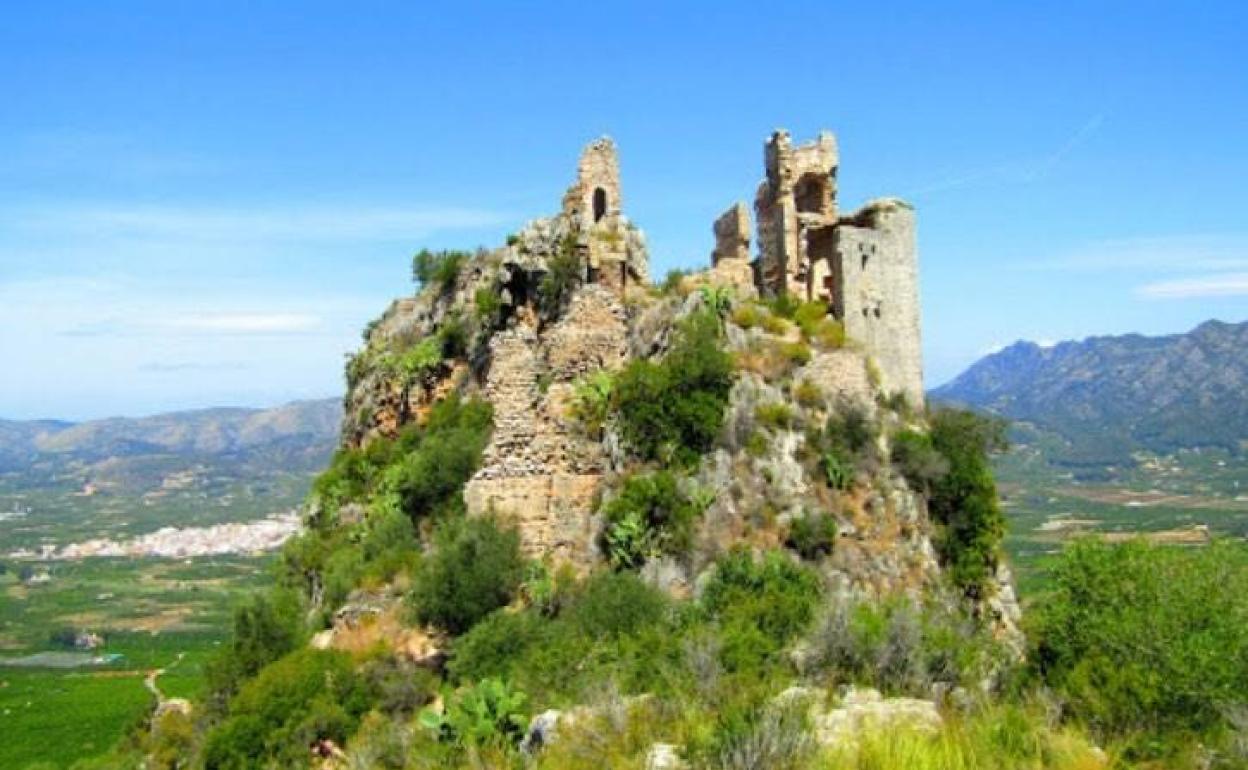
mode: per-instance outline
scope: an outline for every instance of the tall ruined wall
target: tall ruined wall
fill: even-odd
[[[593,511],[607,465],[601,446],[575,427],[567,414],[574,381],[594,371],[618,369],[625,361],[627,342],[624,310],[611,292],[600,286],[588,285],[578,290],[559,321],[543,330],[521,318],[512,328],[496,333],[490,343],[490,361],[483,392],[494,408],[494,431],[483,458],[482,467],[465,488],[465,501],[470,514],[494,513],[517,525],[525,552],[534,556],[546,555],[578,564],[592,563],[596,547]]]
[[[809,295],[810,265],[806,236],[808,230],[836,224],[836,176],[839,163],[839,153],[834,135],[825,131],[813,142],[794,147],[787,131],[778,130],[766,141],[764,153],[766,178],[758,190],[755,202],[759,247],[760,290],[769,294],[787,293],[804,297]]]
[[[915,221],[913,208],[896,199],[882,199],[870,203],[835,227],[833,270],[833,312],[843,320],[847,336],[856,341],[874,358],[881,376],[881,388],[887,392],[904,392],[911,404],[920,405],[924,402]]]

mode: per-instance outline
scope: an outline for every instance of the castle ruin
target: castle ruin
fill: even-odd
[[[605,137],[593,142],[585,148],[579,161],[576,180],[563,196],[562,213],[572,226],[577,250],[583,257],[586,273],[584,277],[589,283],[600,283],[623,295],[631,285],[648,283],[643,244],[637,232],[623,215],[617,152],[613,141]]]
[[[759,254],[755,272],[759,290],[766,295],[788,294],[802,300],[827,302],[831,314],[843,323],[847,337],[858,342],[877,364],[885,391],[905,393],[913,405],[923,403],[915,221],[913,207],[896,198],[872,200],[857,212],[841,216],[837,206],[838,147],[834,135],[823,131],[815,141],[794,147],[788,132],[779,129],[766,141],[764,154],[766,177],[758,189],[755,202],[759,236]]]

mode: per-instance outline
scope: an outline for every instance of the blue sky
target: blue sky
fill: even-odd
[[[737,199],[752,201],[765,135],[780,125],[806,140],[824,126],[839,134],[843,207],[885,194],[906,197],[918,206],[926,367],[929,386],[947,379],[984,352],[1015,339],[1053,340],[1109,333],[1182,331],[1209,317],[1248,319],[1248,9],[1243,3],[1091,3],[1007,8],[1005,3],[460,3],[178,3],[148,3],[7,3],[0,13],[0,416],[84,418],[223,404],[264,404],[340,393],[342,357],[391,298],[410,291],[409,255],[419,248],[495,244],[526,220],[555,210],[583,143],[608,133],[620,144],[626,212],[648,232],[655,274],[706,263],[712,218]]]

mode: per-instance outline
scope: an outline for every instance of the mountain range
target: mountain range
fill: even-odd
[[[1236,453],[1248,449],[1248,323],[1207,322],[1184,334],[1150,337],[1135,334],[1095,337],[1048,346],[1022,340],[978,361],[954,380],[931,391],[932,401],[965,405],[997,414],[1028,427],[1056,435],[1062,447],[1053,459],[1073,466],[1127,463],[1135,452],[1166,453],[1185,448],[1219,447]]]
[[[342,411],[340,398],[295,402],[270,409],[216,408],[177,412],[137,418],[112,418],[75,423],[52,420],[16,421],[0,420],[0,470],[17,470],[38,460],[57,459],[89,462],[146,455],[212,457],[243,457],[259,454],[278,455],[293,461],[323,462],[337,442]]]

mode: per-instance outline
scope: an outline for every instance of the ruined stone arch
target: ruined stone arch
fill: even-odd
[[[608,202],[606,190],[601,187],[596,187],[593,192],[592,199],[592,208],[593,222],[597,223],[606,215]]]
[[[794,188],[794,197],[798,213],[823,213],[829,197],[830,185],[830,179],[826,174],[816,173],[805,173],[797,181]]]

